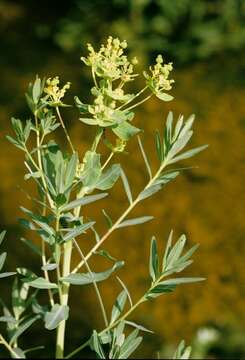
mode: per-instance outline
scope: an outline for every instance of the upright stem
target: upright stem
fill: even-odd
[[[59,325],[57,331],[56,353],[56,358],[60,359],[63,358],[64,354],[65,331],[66,326],[66,322],[64,319]],[[70,273],[70,269],[72,250],[72,242],[71,240],[64,244],[63,270],[63,277],[68,276]],[[69,289],[69,284],[67,283],[63,283],[61,287],[61,305],[65,305],[64,306],[68,305]]]

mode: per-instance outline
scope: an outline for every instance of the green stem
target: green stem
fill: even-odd
[[[107,159],[103,165],[101,169],[101,170],[105,170],[103,169],[107,166],[114,155],[114,152],[111,152]]]
[[[56,351],[56,358],[61,359],[59,358],[63,358],[64,351],[65,333],[66,326],[66,322],[64,319],[59,325],[57,330]],[[72,241],[68,241],[68,242],[64,244],[64,248],[63,267],[63,271],[62,276],[64,277],[69,275],[70,273],[70,269],[72,250]],[[60,301],[61,305],[67,306],[68,304],[69,290],[69,284],[64,282],[61,286],[61,297]]]
[[[133,98],[129,100],[125,103],[120,106],[119,106],[117,110],[119,110],[123,107],[126,106],[133,101],[143,93],[148,87],[149,86],[146,86],[136,94]]]
[[[147,97],[135,104],[126,109],[127,111],[131,110],[136,107],[140,105],[151,98],[153,94],[148,95]]]
[[[56,107],[56,111],[60,122],[66,136],[68,142],[70,146],[73,153],[75,153],[75,149],[74,148],[71,140],[66,128],[62,118],[58,107]]]

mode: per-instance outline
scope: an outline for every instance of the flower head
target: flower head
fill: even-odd
[[[57,106],[63,104],[61,105],[65,105],[61,102],[61,100],[65,95],[66,91],[70,88],[71,83],[69,82],[67,82],[61,89],[59,86],[60,81],[58,76],[57,76],[53,78],[48,78],[46,81],[46,85],[44,89],[44,92],[48,95],[49,95],[52,100],[53,103]]]

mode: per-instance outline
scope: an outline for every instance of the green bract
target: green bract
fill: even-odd
[[[107,240],[114,231],[119,234],[119,242],[121,229],[144,224],[154,219],[149,212],[133,218],[130,213],[138,204],[163,189],[180,174],[181,169],[175,169],[169,166],[194,155],[203,150],[205,146],[184,150],[192,137],[194,116],[190,116],[185,122],[183,115],[175,121],[171,111],[168,115],[163,131],[155,133],[156,155],[159,161],[159,168],[154,172],[139,135],[140,130],[133,125],[134,109],[154,95],[164,101],[172,100],[172,96],[167,93],[171,88],[173,80],[169,80],[172,64],[164,64],[161,55],[157,57],[155,65],[145,72],[146,86],[136,94],[126,92],[125,85],[135,79],[134,65],[138,62],[134,58],[131,62],[125,54],[126,42],[110,37],[97,53],[92,46],[88,44],[89,56],[81,60],[90,67],[94,84],[91,90],[94,100],[92,104],[85,104],[75,95],[75,104],[80,113],[80,119],[83,123],[96,126],[95,137],[90,147],[82,155],[77,151],[68,133],[60,111],[66,104],[62,102],[66,92],[70,87],[70,82],[60,88],[58,77],[41,80],[38,76],[29,87],[26,96],[31,118],[27,120],[12,119],[14,136],[8,136],[8,140],[25,154],[25,180],[35,182],[38,194],[30,196],[36,206],[29,210],[22,206],[23,217],[20,222],[30,234],[28,239],[22,238],[22,243],[28,246],[27,251],[32,251],[35,258],[39,257],[40,269],[34,272],[24,267],[18,267],[15,272],[2,272],[7,255],[4,251],[0,253],[0,279],[16,274],[12,290],[12,306],[8,307],[1,302],[2,313],[0,317],[0,321],[6,324],[6,334],[0,334],[0,342],[13,358],[26,358],[29,352],[41,348],[21,349],[19,341],[36,321],[42,321],[45,329],[49,331],[56,331],[56,341],[54,348],[56,358],[71,358],[81,352],[88,346],[97,358],[124,359],[130,357],[143,341],[143,333],[152,331],[130,319],[135,309],[144,302],[175,290],[178,285],[191,283],[203,280],[203,278],[182,277],[177,275],[192,263],[192,257],[197,245],[185,252],[186,238],[184,234],[173,244],[173,231],[169,236],[164,254],[160,255],[155,237],[151,241],[149,261],[149,284],[144,294],[134,303],[127,287],[120,278],[120,270],[125,264],[123,259],[118,260],[104,248]],[[93,329],[90,338],[69,354],[64,353],[66,323],[72,310],[69,306],[69,291],[73,285],[83,287],[83,293],[91,285],[94,289],[104,324],[102,330]],[[125,151],[127,142],[136,134],[142,161],[142,167],[146,168],[148,178],[144,187],[134,197],[125,172],[120,163],[120,153]],[[103,207],[103,198],[109,203],[110,190],[118,180],[123,187],[127,201],[124,212],[115,220]],[[100,289],[104,281],[116,278],[122,289],[116,298],[109,319]],[[96,221],[88,216],[87,206],[96,202],[97,207],[101,206],[101,221],[105,220],[107,227],[104,233],[99,233]],[[53,132],[61,126],[70,147],[68,151],[52,139]],[[181,342],[173,358],[188,358],[191,350]],[[97,266],[92,268],[90,261],[93,256],[103,256],[108,265],[101,269]],[[74,251],[79,255],[80,260],[73,269],[71,266]],[[116,138],[113,145],[108,137],[108,131],[112,131]],[[88,244],[86,237],[92,237],[94,242],[90,249],[86,251]],[[101,154],[103,144],[108,153],[105,158]],[[4,237],[4,231],[0,235],[0,246]],[[33,233],[38,243],[31,241]]]

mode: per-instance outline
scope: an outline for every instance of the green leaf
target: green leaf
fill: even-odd
[[[191,138],[193,134],[193,131],[188,131],[186,134],[179,138],[178,138],[169,151],[167,155],[168,163],[173,159],[175,155],[181,151],[187,144]]]
[[[124,342],[120,350],[120,354],[118,358],[121,359],[125,359],[129,358],[132,353],[136,350],[141,343],[143,339],[142,337],[137,337],[138,333],[138,329],[134,330],[132,334],[130,334]]]
[[[40,268],[44,271],[52,271],[56,269],[57,269],[58,265],[55,263],[49,263],[45,265]]]
[[[152,173],[150,165],[143,147],[143,145],[139,136],[137,136],[138,142],[142,155],[143,158],[146,166],[147,171],[151,180],[152,177]]]
[[[96,184],[96,188],[102,190],[106,190],[111,188],[115,183],[120,175],[121,171],[120,165],[116,164],[114,164],[105,172],[101,175]]]
[[[175,265],[175,263],[179,258],[182,252],[186,242],[186,236],[184,235],[182,235],[173,247],[169,253],[166,263],[166,270],[168,270]]]
[[[118,318],[121,314],[123,310],[128,296],[126,291],[124,289],[118,296],[112,310],[110,324],[113,324]]]
[[[65,277],[61,278],[61,281],[69,283],[73,285],[86,285],[90,284],[94,282],[100,282],[105,280],[109,278],[112,274],[114,272],[120,268],[124,265],[124,261],[119,261],[121,262],[116,262],[112,268],[106,271],[98,273],[81,273],[71,274]]]
[[[6,272],[4,273],[0,273],[0,278],[4,278],[15,275],[17,273],[15,272]]]
[[[131,307],[133,307],[133,304],[129,291],[123,281],[117,276],[116,275],[117,280],[118,280],[122,287],[125,291],[127,294],[129,302]]]
[[[41,94],[41,81],[39,77],[36,77],[36,79],[33,86],[32,91],[33,100],[35,104],[37,104]]]
[[[112,220],[105,210],[103,209],[102,208],[102,212],[105,217],[106,221],[107,224],[109,228],[111,228],[113,224]]]
[[[69,190],[71,187],[75,178],[76,174],[77,167],[78,161],[78,157],[77,153],[74,153],[71,157],[67,165],[65,175],[65,191]]]
[[[95,152],[89,151],[87,151],[84,157],[83,161],[84,167],[81,175],[81,179],[83,183],[83,185],[89,189],[93,189],[98,181],[101,175],[100,155]]]
[[[166,93],[157,93],[155,94],[158,99],[159,97],[159,99],[167,102],[173,100],[174,98],[174,97]]]
[[[132,125],[126,121],[124,121],[116,127],[113,127],[112,130],[120,139],[127,141],[132,137],[140,132],[141,130]]]
[[[6,234],[6,231],[2,231],[0,234],[0,245],[1,245],[3,241]]]
[[[178,137],[180,138],[184,136],[186,133],[190,131],[193,125],[195,119],[195,115],[193,113],[186,121],[180,132]]]
[[[187,151],[183,153],[178,156],[175,157],[168,162],[168,164],[172,164],[178,161],[186,159],[191,157],[206,149],[208,146],[209,145],[205,145],[198,147],[191,150]]]
[[[138,196],[138,200],[140,201],[144,200],[149,197],[150,197],[156,193],[156,192],[160,191],[162,187],[161,184],[158,184],[154,185],[154,184],[144,189]]]
[[[159,274],[159,260],[158,255],[156,238],[154,237],[152,237],[151,244],[150,256],[149,267],[150,275],[152,279],[153,282],[158,278]]]
[[[117,261],[117,259],[116,259],[112,256],[110,255],[108,251],[102,249],[100,250],[95,252],[96,255],[98,255],[102,256],[107,259],[111,261]]]
[[[125,325],[126,324],[135,328],[141,331],[150,333],[154,333],[154,332],[148,329],[143,326],[133,322],[129,321],[125,321]]]
[[[93,332],[93,334],[90,340],[90,346],[92,350],[96,353],[99,359],[106,359],[106,357],[103,350],[102,345],[100,343],[100,339],[95,329]]]
[[[55,232],[53,228],[52,228],[45,222],[34,219],[32,220],[43,230],[48,234],[51,236],[55,236]]]
[[[91,221],[93,222],[89,222],[77,227],[70,231],[64,236],[63,237],[63,241],[67,242],[68,241],[74,238],[75,238],[83,233],[88,229],[92,227],[95,223],[95,222]]]
[[[49,330],[54,330],[58,326],[60,322],[68,319],[69,315],[69,307],[66,305],[62,305],[56,304],[52,307],[51,311],[46,313],[45,316],[44,320],[45,322],[45,328]]]
[[[66,205],[61,208],[62,211],[68,211],[72,209],[92,203],[101,199],[102,199],[108,195],[108,193],[100,193],[102,194],[91,195],[82,197],[75,200]]]
[[[18,148],[22,150],[24,150],[24,147],[22,143],[16,140],[10,136],[8,135],[6,135],[7,140],[11,143]]]
[[[40,256],[41,256],[42,252],[41,254],[41,249],[35,244],[33,242],[22,237],[20,240],[26,245],[35,253]]]
[[[19,289],[19,283],[17,277],[16,277],[13,285],[12,292],[12,305],[14,314],[16,319],[19,319],[21,315],[25,310],[27,306],[26,302],[28,295],[29,290],[29,286],[26,283],[22,284],[21,285]]]
[[[125,191],[126,194],[129,202],[131,205],[133,201],[132,196],[132,195],[128,181],[128,180],[124,172],[121,167],[121,177]]]
[[[153,219],[155,217],[151,216],[144,216],[142,217],[135,218],[127,220],[126,220],[120,223],[117,227],[117,228],[121,228],[125,227],[132,226],[144,223],[149,221]]]
[[[33,280],[24,279],[23,281],[28,284],[28,286],[35,288],[42,289],[54,289],[58,288],[57,284],[53,283],[51,283],[47,280],[45,278],[39,277]]]
[[[183,339],[178,346],[178,347],[173,356],[173,358],[174,360],[183,359],[189,359],[191,354],[191,350],[192,350],[190,346],[186,347],[185,346],[185,342]]]
[[[21,335],[36,321],[39,317],[40,316],[35,316],[35,317],[25,322],[24,324],[20,325],[14,334],[11,338],[10,343],[8,344],[12,345],[20,336]]]
[[[161,164],[163,161],[164,157],[164,153],[162,143],[161,137],[159,131],[157,131],[155,135],[155,142],[157,154],[158,158]]]
[[[169,235],[167,243],[164,254],[163,258],[162,267],[162,271],[166,271],[165,270],[167,266],[167,261],[169,254],[172,244],[173,235],[173,231],[172,229]]]
[[[204,279],[206,278],[196,277],[188,277],[184,278],[185,277],[181,278],[175,278],[166,280],[159,283],[159,285],[164,286],[176,286],[182,284],[193,283],[206,280]]]
[[[18,347],[14,347],[16,348],[12,348],[12,358],[17,359],[26,359],[26,357],[24,351]]]
[[[16,325],[18,322],[14,317],[10,315],[11,316],[1,316],[0,318],[0,322],[12,323],[12,324]]]
[[[174,133],[172,139],[173,142],[176,141],[176,140],[180,134],[180,131],[182,127],[184,118],[183,115],[180,115],[176,125],[175,128]]]
[[[88,113],[88,105],[83,103],[82,102],[77,96],[74,97],[75,105],[77,106],[81,113]]]
[[[155,287],[151,289],[147,295],[147,297],[156,297],[160,295],[161,294],[172,292],[174,291],[177,285],[165,285],[160,283],[155,286]]]
[[[1,254],[0,257],[0,271],[1,271],[4,265],[6,259],[7,253],[5,252]]]

